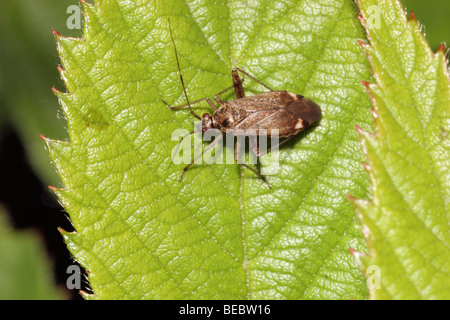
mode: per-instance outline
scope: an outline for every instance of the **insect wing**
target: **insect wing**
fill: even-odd
[[[295,134],[304,129],[303,121],[294,114],[285,108],[280,108],[273,110],[266,110],[253,112],[236,126],[236,129],[249,130],[247,129],[255,130],[257,136],[266,134],[270,136],[272,130],[277,129],[280,137],[286,137]]]
[[[232,107],[237,108],[245,109],[247,112],[269,110],[276,111],[276,110],[285,106],[285,104],[280,97],[284,92],[274,91],[272,92],[268,92],[255,95],[248,97],[243,98],[229,101],[227,103],[231,105]]]

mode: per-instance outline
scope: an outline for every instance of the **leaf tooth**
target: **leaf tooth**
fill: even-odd
[[[378,120],[377,122],[378,117],[377,108],[377,100],[376,91],[375,89],[379,88],[377,84],[368,83],[368,82],[363,80],[361,82],[366,89],[372,102],[373,107],[371,109],[371,113],[377,128]]]
[[[52,29],[53,34],[56,39],[57,40],[62,37],[60,33],[54,29]]]
[[[69,142],[65,140],[61,140],[53,139],[49,138],[42,134],[40,134],[40,138],[45,142],[47,147],[52,148],[52,147],[60,145],[60,144],[65,145],[70,145],[70,143]]]
[[[60,190],[62,190],[62,188],[55,187],[55,186],[50,185],[49,184],[48,189],[55,193],[59,191]]]
[[[434,55],[434,57],[442,60],[443,68],[444,66],[444,71],[447,75],[447,79],[448,77],[448,66],[447,51],[444,43],[440,45],[440,46]]]
[[[364,154],[368,155],[369,151],[369,148],[378,145],[378,140],[376,134],[365,132],[360,127],[358,131],[358,128],[357,131],[360,137],[361,144]],[[374,185],[373,172],[373,167],[370,163],[370,157],[369,159],[369,163],[361,163],[368,174],[373,186]]]
[[[363,161],[362,165],[367,172],[370,172],[371,168],[372,167],[368,164],[364,162]]]
[[[68,124],[68,131],[70,139],[73,145],[77,145],[80,141],[80,128],[75,124],[81,121],[79,112],[77,110],[77,104],[73,102],[73,95],[67,93],[63,93],[59,92],[58,94],[59,104],[63,112]]]
[[[71,145],[68,141],[66,141],[58,140],[49,138],[45,136],[42,134],[40,134],[40,138],[44,141],[46,149],[48,150],[50,157],[51,161],[54,162],[57,157],[57,154],[64,148]]]
[[[363,16],[359,14],[358,13],[357,17],[361,24],[365,27],[366,23],[366,22]]]
[[[364,237],[367,241],[368,243],[370,238],[371,233],[369,227],[365,224],[363,223],[361,229],[361,231]],[[361,220],[359,221],[364,222],[363,217],[361,214],[360,218]]]
[[[76,71],[78,66],[75,62],[79,59],[73,59],[73,57],[79,58],[86,53],[86,49],[82,50],[85,46],[85,42],[83,39],[74,37],[64,37],[60,35],[60,36],[56,38],[58,52],[63,66],[66,71],[70,72],[74,69]]]
[[[354,258],[355,261],[361,271],[367,276],[366,270],[362,261],[360,260],[365,259],[372,257],[370,253],[361,252],[356,250],[351,247],[347,248]]]
[[[66,140],[62,140],[52,139],[47,138],[46,141],[47,147],[48,147],[50,152],[55,151],[53,152],[58,153],[64,151],[68,148],[72,148],[72,146],[70,142]]]
[[[364,80],[361,81],[361,82],[367,90],[370,90],[370,83]]]
[[[425,38],[424,33],[424,28],[422,24],[417,20],[413,13],[414,12],[411,12],[412,16],[411,18],[407,23],[408,26],[412,26],[413,30],[414,31],[421,35],[423,37],[423,41],[428,44],[428,42]]]
[[[59,98],[63,95],[64,95],[64,93],[57,89],[58,88],[52,87],[51,90],[55,96]]]
[[[85,299],[90,299],[90,300],[96,297],[98,297],[93,293],[89,293],[83,290],[79,290],[80,295]]]
[[[378,117],[378,115],[375,109],[376,108],[371,108],[371,112],[372,116],[374,119],[375,121]]]
[[[72,232],[70,232],[60,227],[57,227],[57,229],[61,234],[64,237],[66,235],[74,234],[76,231]]]
[[[62,236],[67,246],[71,252],[76,252],[73,250],[83,251],[84,247],[78,243],[83,240],[82,239],[79,232],[68,232],[60,228],[58,228],[58,229]],[[89,274],[89,266],[84,260],[86,259],[81,255],[80,254],[77,258],[77,262],[84,267],[87,273]]]
[[[57,66],[57,69],[60,75],[60,77],[63,81],[66,87],[66,89],[69,93],[72,89],[70,75],[67,71],[60,66]]]
[[[65,193],[70,192],[70,190],[66,187],[57,187],[50,185],[49,184],[48,188],[51,192],[57,196],[58,200],[63,208],[65,204],[65,202],[63,201],[65,197]],[[73,227],[73,223],[69,216],[69,220]]]
[[[351,251],[355,258],[357,258],[357,262],[363,272],[365,272],[365,269],[362,264],[358,263],[361,256],[368,257],[373,254],[372,248],[373,249],[371,238],[372,233],[368,224],[370,223],[369,216],[367,212],[374,209],[374,202],[372,202],[377,200],[375,199],[371,200],[361,199],[357,199],[355,198],[351,201],[354,208],[357,217],[361,223],[361,231],[367,244],[370,249],[368,253],[363,253],[354,251],[354,252]]]
[[[354,256],[356,260],[359,260],[359,256],[362,254],[364,254],[360,252],[351,247],[348,248],[348,249],[350,253]]]
[[[50,159],[56,167],[61,177],[61,173],[65,171],[65,166],[64,162],[63,157],[59,156],[64,152],[71,152],[72,146],[70,142],[66,141],[56,140],[45,137],[41,135],[41,137],[44,141],[46,144],[46,148],[49,153]]]
[[[72,221],[69,215],[65,213],[64,214],[65,216],[70,223],[74,231],[68,231],[64,229],[61,227],[57,227],[57,229],[63,237],[67,235],[69,235],[77,233],[77,231],[76,231]]]
[[[358,42],[361,47],[366,51],[367,47],[369,47],[369,44],[365,43],[363,40],[359,39]]]
[[[77,230],[76,229],[73,222],[71,217],[68,212],[68,210],[65,206],[66,202],[64,201],[65,197],[65,193],[70,191],[65,187],[61,188],[60,187],[56,187],[49,185],[48,188],[57,198],[61,206],[65,208],[65,211],[68,213],[62,212],[67,219],[70,223],[72,227],[73,230]],[[74,233],[73,232],[69,232],[60,227],[57,228],[62,235],[70,233]]]
[[[347,195],[347,197],[354,206],[363,208],[369,206],[371,202],[371,201],[364,199],[360,199],[355,197],[351,195]]]
[[[72,119],[71,117],[76,115],[72,107],[71,95],[70,94],[66,94],[64,95],[60,93],[58,94],[59,102],[60,106],[64,113],[66,117],[66,119]]]
[[[87,2],[84,0],[80,0],[81,5],[83,9],[88,6],[96,7],[95,6],[95,4],[91,4]]]
[[[99,18],[98,17],[98,9],[96,5],[95,4],[91,4],[85,1],[85,0],[81,0],[83,1],[80,1],[83,12],[84,22],[84,29],[83,34],[85,39],[88,40],[94,37],[97,33],[98,32],[95,32],[94,26],[97,26]]]
[[[48,138],[42,134],[40,134],[40,138],[45,142],[46,142],[46,140],[50,139]]]
[[[368,29],[367,22],[363,15],[358,14],[357,17],[364,29],[366,30]],[[362,41],[358,40],[360,41],[358,41],[361,46],[364,44],[364,46],[363,48],[367,49],[370,45],[371,44],[367,44]],[[369,42],[371,42],[370,34],[368,33],[366,33],[366,34],[368,38]],[[360,7],[360,4],[357,5]],[[357,1],[360,2],[359,0]]]
[[[371,134],[363,130],[360,126],[356,124],[355,127],[356,131],[361,135],[368,135]]]
[[[72,238],[78,234],[78,231],[76,231],[70,232],[60,227],[57,227],[57,229],[62,236],[66,244],[68,245],[69,243],[73,244]],[[72,221],[71,222],[72,224]]]
[[[373,202],[370,200],[357,198],[351,195],[347,195],[347,197],[352,204],[355,209],[356,214],[363,225],[364,227],[364,217],[360,211],[369,209],[372,205],[373,207]],[[369,234],[368,230],[364,230],[367,231],[362,233],[365,235]]]

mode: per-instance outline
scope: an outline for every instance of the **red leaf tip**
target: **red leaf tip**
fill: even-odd
[[[61,34],[54,29],[52,29],[52,31],[54,35],[54,36],[58,38],[59,37],[61,37]]]
[[[443,44],[441,44],[438,50],[438,52],[441,51],[441,52],[445,53],[445,45]]]
[[[367,44],[362,40],[358,40],[359,45],[364,48]]]
[[[58,94],[61,92],[59,90],[54,87],[51,88],[51,89],[54,94]]]
[[[364,132],[362,128],[358,125],[355,125],[355,129],[356,129],[358,133],[363,134]]]
[[[50,185],[49,187],[48,185],[48,189],[49,189],[54,192],[55,191],[58,189],[55,187]]]
[[[413,11],[411,11],[411,16],[410,14],[411,20],[416,20],[415,16]]]
[[[41,139],[45,141],[49,139],[48,138],[42,134],[39,135]]]
[[[378,116],[374,108],[371,108],[371,113],[373,118],[377,118]]]
[[[369,83],[367,81],[363,80],[360,82],[367,88],[369,88]]]

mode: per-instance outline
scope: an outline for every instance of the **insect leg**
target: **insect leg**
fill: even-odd
[[[238,99],[243,98],[245,97],[245,93],[242,84],[244,80],[244,76],[241,80],[237,71],[237,69],[233,68],[232,71],[233,86],[235,91],[236,97]]]
[[[259,154],[259,144],[254,142],[250,141],[249,145],[250,149],[256,157],[260,157]]]
[[[185,173],[190,166],[195,163],[195,161],[199,159],[204,153],[216,145],[223,137],[223,135],[221,135],[218,137],[205,148],[202,153],[198,155],[184,168],[182,173],[179,179],[181,181]]]
[[[219,97],[219,95],[221,95],[232,89],[233,89],[234,86],[231,86],[227,88],[218,93],[214,96],[214,98],[219,105],[225,104],[224,103]]]
[[[239,71],[242,74],[248,77],[256,82],[260,84],[266,88],[270,91],[274,91],[273,89],[259,80],[249,74],[243,70],[239,68],[235,67],[232,69],[232,73],[235,70]]]
[[[268,182],[265,176],[261,175],[258,171],[244,163],[239,163],[240,165],[245,167],[253,172],[257,175],[267,184],[270,189],[272,189],[271,185]],[[238,162],[239,156],[240,145],[240,141],[238,138],[235,145],[234,156],[234,157],[237,163]]]
[[[198,133],[203,132],[200,130],[198,131],[196,130],[193,131],[187,134],[182,137],[177,145],[176,150],[175,148],[174,154],[176,154],[177,153],[180,146],[182,142],[187,136]],[[170,168],[170,167],[172,163],[173,162],[170,162],[168,167]]]
[[[215,99],[219,104],[223,104],[223,101],[218,96],[234,88],[237,100],[238,99],[246,97],[245,96],[245,95],[242,84],[244,81],[244,77],[242,77],[242,81],[240,78],[236,70],[233,69],[232,71],[233,85],[223,90],[215,95]]]

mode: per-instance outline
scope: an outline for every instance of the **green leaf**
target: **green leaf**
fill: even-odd
[[[443,47],[436,53],[432,53],[414,16],[409,22],[399,1],[390,2],[371,0],[360,0],[359,4],[371,45],[363,45],[373,66],[376,83],[367,86],[375,107],[376,135],[361,133],[362,142],[369,161],[368,169],[372,182],[372,201],[356,200],[356,205],[367,233],[369,253],[360,257],[364,269],[378,270],[379,274],[369,272],[373,282],[369,296],[374,299],[450,299],[449,205],[450,195],[450,90],[447,65]]]
[[[44,250],[41,246],[41,242],[36,233],[20,231],[16,232],[12,230],[6,218],[2,207],[0,207],[0,300],[33,300],[60,299],[64,298],[62,292],[59,292],[52,280],[52,271]]]
[[[87,270],[95,294],[88,298],[171,299],[364,299],[367,295],[365,280],[348,249],[366,250],[359,222],[346,195],[367,197],[369,180],[361,164],[364,159],[355,125],[371,131],[370,101],[360,80],[371,81],[370,67],[357,41],[365,37],[352,0],[260,2],[203,1],[97,1],[95,6],[82,2],[85,18],[83,39],[56,37],[63,67],[61,74],[69,93],[57,93],[68,122],[70,142],[46,139],[51,156],[65,185],[65,189],[54,189],[70,215],[77,232],[64,234],[69,249]],[[173,105],[185,103],[168,28],[168,16],[171,22],[190,101],[214,95],[232,84],[231,71],[232,66],[242,67],[268,85],[310,97],[321,106],[323,113],[320,125],[302,134],[280,149],[280,173],[268,177],[272,190],[252,172],[235,164],[195,165],[187,171],[182,181],[178,181],[184,165],[171,165],[171,151],[178,143],[171,140],[172,131],[180,128],[192,131],[194,119],[187,110],[169,111],[162,102],[163,99]],[[248,94],[264,91],[247,79],[244,84]],[[198,114],[212,110],[204,103],[195,109]]]

